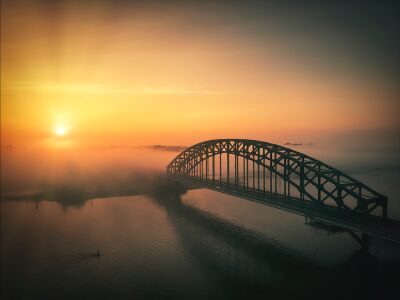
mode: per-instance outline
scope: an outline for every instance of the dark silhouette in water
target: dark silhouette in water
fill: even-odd
[[[312,292],[327,296],[325,291],[330,290],[331,295],[339,297],[345,295],[351,298],[365,297],[364,299],[379,297],[382,291],[388,293],[395,288],[396,273],[399,267],[399,260],[379,261],[362,249],[356,251],[347,261],[331,266],[325,266],[316,261],[314,257],[305,255],[288,247],[276,240],[223,219],[216,215],[182,202],[179,187],[170,197],[153,195],[154,202],[165,209],[169,218],[177,233],[183,246],[204,272],[210,276],[223,291],[231,293],[232,298],[239,297],[248,298],[267,294],[280,296],[284,298],[302,295],[308,295],[312,288]],[[338,286],[332,291],[331,282]],[[375,286],[375,289],[365,289],[366,286]],[[236,286],[231,286],[234,281]]]
[[[98,250],[95,252],[94,252],[86,254],[78,254],[77,257],[78,259],[83,261],[86,260],[92,259],[94,258],[99,259],[101,256],[102,255],[100,251]]]
[[[40,201],[53,201],[59,203],[63,208],[74,207],[82,207],[89,199],[122,196],[128,196],[153,193],[153,191],[159,189],[160,183],[164,182],[164,175],[156,172],[148,173],[133,172],[119,178],[114,179],[110,176],[106,181],[93,179],[93,182],[84,182],[78,183],[65,181],[65,182],[41,185],[37,192],[21,194],[1,194],[1,200],[18,201],[35,201],[37,209]]]

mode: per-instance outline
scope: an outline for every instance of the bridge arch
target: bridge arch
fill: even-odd
[[[262,141],[243,139],[217,139],[198,143],[186,149],[173,159],[167,167],[167,174],[183,179],[211,184],[218,186],[227,186],[233,189],[237,188],[261,192],[267,197],[277,197],[284,201],[297,201],[303,205],[329,209],[363,216],[380,213],[385,219],[387,212],[387,198],[366,185],[346,174],[320,161],[300,152],[278,145]]]

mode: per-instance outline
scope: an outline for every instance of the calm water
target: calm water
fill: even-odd
[[[6,299],[162,299],[169,298],[194,299],[277,296],[283,298],[315,295],[351,298],[378,298],[396,291],[400,274],[400,246],[377,240],[371,240],[370,254],[361,251],[358,243],[347,233],[325,235],[304,224],[303,218],[260,204],[204,189],[192,190],[178,198],[140,195],[141,188],[151,183],[151,172],[164,170],[165,166],[177,153],[145,151],[138,155],[136,150],[128,149],[88,150],[80,154],[65,150],[45,156],[39,152],[20,151],[14,149],[2,155],[1,248],[1,294]],[[400,219],[399,183],[400,175],[397,152],[383,153],[379,151],[346,151],[342,149],[311,147],[299,150],[321,159],[352,175],[389,197],[389,217]],[[12,192],[39,193],[40,197],[24,197],[11,200],[6,196]],[[118,197],[114,195],[135,195]],[[101,255],[96,257],[97,249]]]
[[[350,296],[365,292],[365,285],[372,284],[367,294],[372,295],[385,294],[394,289],[395,277],[390,277],[397,269],[364,257],[358,252],[359,246],[350,236],[344,233],[328,236],[315,233],[311,228],[305,225],[303,219],[263,205],[207,190],[195,190],[189,192],[180,199],[137,196],[106,198],[89,200],[83,206],[65,208],[54,202],[5,201],[1,203],[2,239],[1,251],[3,296],[14,298],[54,299],[67,298],[74,299],[93,298],[177,298],[232,297],[240,295],[307,295],[310,288],[315,292],[330,288],[333,280]],[[101,253],[100,258],[94,255],[98,249]],[[359,261],[368,261],[365,266]]]

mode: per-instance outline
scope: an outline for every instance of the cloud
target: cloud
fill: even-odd
[[[208,112],[200,113],[196,113],[191,115],[191,117],[209,117],[225,115],[237,114],[255,110],[252,108],[248,108],[244,109],[234,110],[228,111],[224,111],[212,112],[206,113]]]
[[[288,142],[283,145],[288,146],[301,146],[305,145],[306,146],[311,146],[315,144],[313,142],[305,143],[294,143]]]
[[[144,149],[142,148],[160,151],[176,152],[180,152],[188,148],[188,146],[174,145],[166,145],[156,144],[156,145],[136,146],[115,145],[101,146],[93,146],[90,148],[96,148],[117,149]]]
[[[66,92],[90,94],[102,94],[113,93],[124,94],[128,93],[137,94],[197,94],[214,95],[230,93],[230,91],[207,89],[197,89],[182,87],[133,87],[119,86],[104,84],[71,83],[43,82],[37,82],[17,81],[7,85],[6,89],[14,89],[35,90],[51,92]]]
[[[169,88],[159,88],[139,89],[135,90],[139,93],[160,94],[212,94],[217,95],[220,94],[225,94],[231,92],[229,91],[218,90],[196,89],[192,89],[178,88],[173,87]]]
[[[176,145],[178,146],[159,145],[150,145],[145,147],[148,148],[155,150],[165,151],[174,152],[180,152],[186,149],[188,147],[186,146],[182,146]]]

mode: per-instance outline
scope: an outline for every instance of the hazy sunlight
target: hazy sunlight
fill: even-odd
[[[67,128],[63,125],[57,125],[55,128],[55,134],[60,137],[62,137],[62,136],[66,135],[67,131]]]

